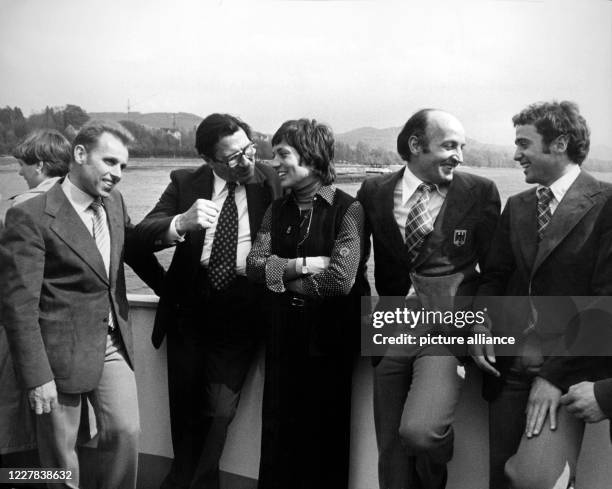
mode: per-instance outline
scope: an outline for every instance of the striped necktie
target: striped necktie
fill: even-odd
[[[419,253],[420,249],[426,238],[433,230],[433,220],[428,209],[429,197],[429,193],[435,189],[435,185],[423,183],[418,186],[417,190],[420,194],[417,200],[409,211],[406,222],[405,231],[405,245],[411,262],[415,261]]]
[[[104,205],[101,198],[98,198],[89,205],[93,212],[93,235],[98,249],[103,260],[106,272],[108,278],[110,275],[110,262],[111,246],[110,237]],[[109,311],[109,328],[113,331],[115,328],[115,323],[112,311]]]
[[[231,284],[236,275],[236,263],[238,236],[238,212],[235,197],[236,182],[227,182],[227,196],[220,212],[216,227],[209,263],[208,271],[210,283],[215,290],[224,290]]]
[[[549,224],[552,218],[552,212],[550,204],[554,196],[550,188],[546,187],[537,188],[537,220],[538,238],[540,242],[542,240],[544,231]]]

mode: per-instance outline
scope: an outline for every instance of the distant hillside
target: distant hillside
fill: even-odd
[[[124,112],[89,112],[88,115],[93,119],[105,119],[117,121],[128,120],[148,127],[157,129],[164,128],[172,128],[174,125],[174,118],[176,118],[176,127],[182,131],[187,132],[191,130],[201,122],[202,118],[194,114],[181,112],[177,113],[150,113],[130,112],[128,118],[128,113]]]
[[[490,166],[494,167],[511,166],[513,153],[513,149],[509,147],[482,143],[476,140],[468,138],[464,157],[466,164],[473,166]],[[379,129],[370,127],[363,127],[344,133],[335,135],[337,140],[349,145],[354,146],[361,142],[366,144],[372,148],[381,148],[385,150],[395,152],[397,143],[397,136],[403,127],[392,127],[383,129]]]

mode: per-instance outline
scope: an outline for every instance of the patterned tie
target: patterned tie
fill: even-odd
[[[537,219],[538,239],[542,240],[544,231],[551,221],[552,215],[552,211],[550,207],[550,204],[554,196],[550,188],[546,187],[537,188],[537,196],[538,200],[537,205]]]
[[[235,199],[235,194],[236,182],[227,182],[227,188],[228,192],[218,218],[210,257],[208,270],[210,283],[215,290],[224,290],[231,284],[236,275],[236,257],[238,237],[238,212]]]
[[[110,275],[110,261],[111,247],[110,236],[108,228],[106,214],[101,197],[91,202],[90,207],[93,211],[93,233],[96,244],[103,260],[106,272],[108,278]],[[115,324],[112,311],[109,311],[109,328],[114,331]]]
[[[433,220],[429,212],[427,207],[429,200],[429,193],[435,189],[435,185],[423,183],[418,186],[417,191],[421,193],[416,202],[409,211],[406,222],[405,231],[405,245],[411,262],[415,261],[419,253],[420,249],[426,238],[433,230]]]

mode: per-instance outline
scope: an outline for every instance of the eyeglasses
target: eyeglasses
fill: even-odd
[[[223,159],[215,159],[214,161],[225,165],[231,168],[236,167],[242,160],[242,158],[245,158],[252,162],[256,152],[256,143],[251,143],[244,148],[238,151]]]

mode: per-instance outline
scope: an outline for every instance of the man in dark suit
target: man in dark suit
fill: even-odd
[[[506,487],[535,489],[568,486],[574,476],[585,424],[559,405],[561,394],[571,385],[586,380],[593,381],[606,375],[605,359],[568,357],[568,336],[578,317],[579,308],[568,296],[610,295],[612,291],[612,216],[605,206],[612,193],[612,185],[598,181],[580,168],[589,151],[589,129],[576,104],[564,101],[532,104],[513,117],[516,134],[514,159],[522,165],[526,182],[538,185],[509,198],[501,217],[485,267],[476,303],[485,306],[487,297],[510,296],[505,304],[491,310],[490,327],[496,336],[513,335],[518,341],[517,349],[497,358],[492,346],[475,346],[471,353],[477,364],[488,373],[484,380],[484,395],[490,402],[490,488],[498,489]],[[489,328],[481,326],[477,332],[489,335]]]
[[[156,290],[164,274],[152,254],[135,253],[129,246],[131,226],[121,194],[115,189],[128,158],[127,145],[133,138],[120,124],[109,122],[91,122],[82,127],[73,143],[73,159],[68,176],[45,193],[10,209],[6,216],[6,227],[0,240],[0,293],[4,322],[17,376],[23,388],[28,391],[30,405],[37,415],[37,440],[42,466],[70,470],[73,478],[63,487],[79,487],[79,464],[75,449],[81,416],[81,394],[86,394],[94,408],[99,433],[98,452],[100,459],[99,487],[134,489],[136,484],[139,424],[137,395],[133,366],[134,357],[123,266],[124,258]]]
[[[440,110],[426,109],[416,113],[409,119],[398,137],[398,152],[407,165],[398,172],[366,180],[357,194],[366,214],[366,261],[369,254],[370,234],[373,239],[376,288],[384,303],[384,296],[409,296],[415,293],[410,273],[417,274],[426,282],[432,277],[449,280],[448,295],[472,295],[477,287],[479,275],[476,267],[487,254],[491,235],[498,219],[500,207],[499,193],[492,181],[472,174],[454,171],[463,160],[465,134],[462,125],[454,116]],[[452,422],[462,383],[458,370],[459,362],[449,351],[425,347],[407,353],[391,346],[386,354],[375,366],[374,395],[374,413],[379,456],[379,486],[384,489],[421,488],[444,488],[446,479],[446,463],[452,458],[453,446]]]
[[[212,114],[202,121],[196,132],[196,149],[206,164],[195,170],[178,170],[171,173],[171,181],[155,207],[137,227],[141,240],[149,246],[162,247],[176,245],[176,250],[164,283],[154,327],[153,342],[157,348],[167,335],[168,369],[172,436],[174,451],[173,465],[163,484],[162,488],[217,488],[219,484],[219,459],[222,453],[228,427],[235,413],[241,388],[255,352],[261,320],[260,295],[263,289],[248,282],[245,275],[246,259],[267,207],[280,193],[277,174],[271,167],[255,162],[255,150],[250,127],[238,118],[224,114]]]

